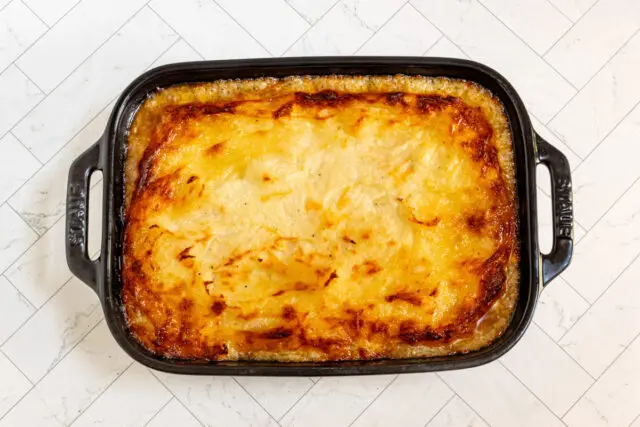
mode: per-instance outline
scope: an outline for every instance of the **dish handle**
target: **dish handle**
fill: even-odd
[[[102,170],[100,159],[100,139],[76,159],[70,167],[67,187],[66,210],[66,259],[71,272],[92,288],[97,294],[98,290],[97,279],[101,262],[101,256],[95,260],[91,260],[88,253],[88,221],[90,178],[93,172],[97,170]]]
[[[553,245],[549,254],[542,254],[542,269],[543,287],[566,269],[570,263],[573,251],[573,218],[572,187],[570,165],[565,155],[536,133],[537,149],[537,163],[546,166],[550,172],[551,180],[553,228]]]

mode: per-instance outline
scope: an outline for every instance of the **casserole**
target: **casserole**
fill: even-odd
[[[521,101],[508,83],[494,71],[478,64],[467,61],[432,58],[291,58],[279,59],[193,63],[161,67],[145,74],[127,88],[115,107],[104,135],[99,142],[81,156],[71,167],[67,205],[67,255],[71,270],[95,289],[101,299],[109,327],[121,346],[138,361],[157,369],[186,373],[310,375],[430,371],[474,366],[495,359],[514,345],[529,324],[540,289],[566,267],[571,257],[572,239],[571,184],[566,158],[534,133]],[[426,358],[283,363],[264,361],[224,361],[186,360],[165,357],[152,353],[132,337],[123,311],[122,288],[124,221],[124,187],[125,150],[133,117],[143,101],[158,88],[187,83],[213,81],[232,78],[285,77],[299,75],[319,76],[328,75],[412,75],[457,78],[475,82],[489,90],[503,104],[512,137],[517,199],[519,296],[510,321],[502,335],[487,346],[469,353]],[[549,166],[553,183],[554,223],[554,247],[550,255],[539,255],[535,214],[535,166],[538,162]],[[103,170],[105,190],[102,251],[98,260],[91,262],[86,255],[86,211],[88,176],[96,169]]]

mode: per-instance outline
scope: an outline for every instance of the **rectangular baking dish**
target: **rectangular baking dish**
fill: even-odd
[[[239,375],[346,375],[436,371],[473,367],[495,360],[515,345],[531,322],[539,294],[544,287],[567,267],[571,259],[573,244],[573,221],[570,168],[565,156],[535,133],[523,103],[511,85],[500,74],[485,66],[471,61],[443,58],[401,57],[316,57],[312,58],[280,58],[197,62],[169,65],[157,68],[143,74],[127,87],[115,105],[103,135],[96,143],[74,161],[69,172],[66,219],[66,256],[71,271],[95,291],[101,301],[106,321],[116,341],[135,360],[154,369],[183,374]],[[443,76],[474,81],[488,89],[501,100],[510,123],[516,167],[520,252],[520,274],[519,297],[510,323],[505,332],[489,346],[470,353],[422,359],[399,359],[312,363],[284,363],[251,361],[215,362],[166,359],[151,353],[136,341],[128,331],[121,298],[121,271],[124,222],[124,164],[129,128],[138,109],[147,96],[160,88],[178,84],[228,79],[328,74],[355,75],[410,75]],[[548,167],[551,175],[552,188],[554,240],[550,254],[540,254],[536,215],[536,168],[539,163]],[[103,201],[101,251],[97,260],[90,260],[87,251],[89,179],[97,169],[103,172]]]

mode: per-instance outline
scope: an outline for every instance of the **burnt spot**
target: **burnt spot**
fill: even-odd
[[[356,243],[355,241],[348,236],[347,237],[346,235],[342,237],[342,240],[347,243],[349,243],[355,245]]]
[[[313,93],[297,92],[295,94],[295,102],[301,105],[306,106],[335,107],[357,99],[359,96],[354,94],[342,93],[330,90]]]
[[[287,338],[293,335],[293,331],[291,329],[280,327],[276,328],[268,331],[266,331],[260,334],[261,337],[267,339],[280,339]]]
[[[389,330],[389,325],[383,321],[377,320],[371,323],[371,332],[374,334],[387,334]]]
[[[272,114],[274,119],[278,119],[282,117],[287,117],[291,115],[293,105],[292,103],[288,103],[275,110]]]
[[[421,220],[417,218],[412,214],[408,221],[410,221],[417,224],[429,227],[432,227],[437,226],[440,220],[439,217],[435,217],[428,220]]]
[[[420,306],[422,302],[422,298],[417,293],[413,292],[399,292],[394,294],[386,296],[385,299],[388,302],[392,302],[398,300],[404,301],[412,305]]]
[[[332,271],[327,279],[324,283],[323,287],[328,287],[330,283],[338,277],[337,273],[334,271]]]
[[[483,302],[486,306],[490,305],[493,301],[501,292],[506,281],[506,276],[504,269],[510,255],[510,250],[507,246],[502,246],[490,257],[482,265],[482,273],[480,283],[484,293],[483,298]]]
[[[228,346],[224,343],[220,343],[222,344],[217,344],[211,345],[204,347],[203,356],[207,359],[212,360],[217,360],[220,356],[224,356],[228,354]]]
[[[409,344],[413,344],[426,341],[439,341],[445,339],[445,334],[433,330],[429,328],[426,328],[422,330],[418,329],[412,321],[406,321],[401,323],[398,334],[398,338]]]
[[[363,264],[364,270],[367,275],[373,275],[381,271],[382,267],[378,265],[375,261],[365,261]]]
[[[192,247],[190,246],[181,251],[178,255],[178,260],[181,261],[188,259],[194,258],[196,257],[192,255],[188,252],[190,251]]]
[[[193,300],[187,298],[183,298],[180,302],[178,306],[178,309],[182,312],[188,311],[192,308],[194,304]]]
[[[313,288],[313,285],[303,282],[299,281],[294,283],[293,288],[296,291],[305,291],[309,289]]]
[[[467,228],[474,232],[479,233],[484,229],[487,224],[487,220],[483,214],[478,213],[476,214],[471,214],[466,217],[465,221]]]
[[[206,154],[211,155],[217,155],[221,154],[224,148],[224,144],[225,143],[221,142],[213,145],[209,148],[206,150]]]
[[[368,240],[371,236],[370,232],[368,231],[366,231],[361,234],[361,238],[364,240]]]
[[[292,320],[296,318],[296,311],[294,307],[290,305],[285,305],[282,311],[282,315],[283,319],[288,320]]]
[[[156,224],[154,224],[149,227],[150,231],[152,229],[158,228],[160,227]]]
[[[272,294],[272,296],[279,296],[285,293],[285,291],[284,290],[280,290]]]
[[[189,184],[193,182],[198,179],[198,176],[192,175],[192,177],[191,175],[187,181],[187,184]]]
[[[429,296],[432,297],[437,297],[439,288],[435,288],[429,292]]]
[[[459,99],[451,96],[444,97],[439,95],[419,95],[416,99],[416,106],[419,111],[423,113],[429,113],[441,110],[448,106],[460,101]]]
[[[267,174],[263,174],[262,179],[263,182],[268,183],[272,181],[274,179]]]
[[[320,267],[315,269],[315,276],[319,278],[324,277],[330,272],[330,268],[324,267]]]
[[[385,95],[385,99],[386,103],[393,106],[395,105],[399,105],[406,106],[407,104],[404,98],[405,94],[406,93],[400,92],[392,92],[394,93],[389,93]]]
[[[214,315],[218,316],[226,309],[227,305],[224,299],[219,299],[214,302],[211,306],[211,310]]]

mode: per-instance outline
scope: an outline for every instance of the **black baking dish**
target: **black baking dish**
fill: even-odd
[[[573,239],[571,182],[569,165],[565,156],[535,133],[523,103],[511,85],[495,71],[478,63],[458,59],[411,57],[318,57],[314,58],[285,58],[195,62],[163,66],[145,73],[128,86],[117,102],[102,137],[73,163],[69,173],[66,220],[66,251],[68,264],[72,272],[96,291],[101,301],[107,323],[118,344],[134,359],[154,369],[185,374],[238,375],[345,375],[435,371],[471,367],[495,360],[515,345],[531,322],[540,291],[569,264],[572,255]],[[509,120],[513,139],[516,167],[520,248],[520,284],[518,301],[509,326],[502,336],[485,348],[470,353],[431,358],[313,363],[285,363],[249,361],[219,362],[172,360],[157,356],[144,348],[129,333],[121,301],[121,276],[124,191],[123,172],[128,131],[136,111],[149,94],[161,88],[182,83],[211,81],[222,79],[244,79],[268,76],[281,77],[296,75],[323,75],[328,74],[357,75],[392,75],[396,74],[452,77],[476,82],[488,89],[503,102]],[[554,243],[550,254],[544,256],[539,250],[536,214],[536,167],[539,163],[549,167],[552,180]],[[101,252],[97,260],[92,261],[87,254],[87,224],[89,188],[89,177],[96,169],[103,172],[103,200]]]

